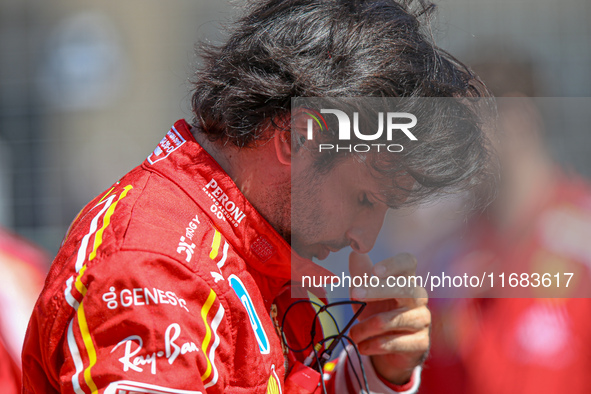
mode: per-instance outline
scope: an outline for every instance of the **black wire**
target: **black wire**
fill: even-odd
[[[330,303],[323,305],[309,299],[303,299],[294,302],[287,308],[282,319],[281,328],[282,341],[288,349],[295,353],[299,353],[303,352],[311,346],[317,366],[320,376],[323,393],[328,393],[324,381],[324,372],[323,368],[324,364],[331,356],[334,349],[341,343],[346,353],[348,361],[351,365],[351,358],[345,342],[345,338],[351,344],[357,356],[360,365],[364,386],[368,394],[369,390],[367,378],[359,350],[351,338],[345,334],[350,327],[361,313],[365,307],[366,303],[359,301],[341,301]],[[318,308],[313,318],[310,333],[310,342],[304,347],[300,349],[295,349],[288,344],[284,329],[286,317],[294,306],[301,303],[308,303],[314,305]],[[338,334],[323,338],[317,343],[325,347],[325,343],[332,340],[331,344],[322,351],[319,355],[314,343],[316,332],[316,325],[319,315],[325,311],[331,318],[337,330]],[[355,304],[359,305],[359,309],[346,325],[344,330],[341,330],[334,315],[329,310],[329,308],[344,305],[353,305]],[[360,388],[362,387],[361,380],[355,368],[351,367]]]
[[[345,351],[350,364],[352,363],[349,352],[347,348],[347,344],[343,342],[343,339],[348,338],[350,337],[344,336],[341,336],[340,337],[339,340],[343,346],[344,351]],[[355,377],[360,388],[362,387],[361,380],[358,375],[354,368],[353,371],[354,375],[355,373]],[[333,340],[340,336],[338,334],[333,336],[330,336],[324,339],[323,341]]]
[[[320,361],[316,348],[314,346],[314,351],[315,357],[317,361],[320,372],[320,377],[322,388],[322,390],[324,394],[328,394],[324,380],[324,377],[323,366]]]
[[[358,301],[354,301],[343,301],[331,303],[326,305],[326,307],[330,306],[349,305],[355,305],[353,304],[359,305],[359,309],[355,313],[354,315],[349,321],[343,330],[338,330],[339,336],[343,336],[348,331],[351,326],[357,319],[363,311],[366,305],[365,302]],[[323,359],[329,359],[332,355],[332,353],[340,341],[340,337],[339,340],[331,343],[326,350],[322,353]]]
[[[362,363],[361,355],[356,345],[352,339],[348,336],[344,335],[342,339],[345,339],[351,344],[355,351],[358,358],[359,363],[365,387],[368,394],[370,393],[369,388],[368,382],[363,362]]]
[[[352,366],[351,368],[358,383],[358,387],[362,387],[361,381],[357,372]],[[346,344],[343,345],[343,346],[347,356],[348,361],[350,366],[352,363],[351,357]],[[343,340],[345,339],[344,337]]]
[[[320,313],[325,312],[330,316],[337,330],[337,333],[341,331],[336,319],[332,313],[326,307],[338,306],[342,304],[346,304],[350,302],[341,302],[331,303],[324,305],[318,303],[314,301],[307,299],[303,299],[293,302],[287,309],[284,314],[281,325],[281,329],[282,339],[286,347],[290,350],[296,353],[303,352],[311,346],[313,347],[314,345],[313,341],[316,333],[315,329],[318,318]],[[288,314],[292,307],[301,303],[307,303],[315,305],[318,307],[318,311],[316,313],[312,322],[311,335],[312,333],[310,342],[304,347],[300,349],[295,349],[290,346],[287,342],[283,328],[285,325],[285,320]]]
[[[355,368],[351,367],[357,381],[358,385],[360,388],[364,386],[368,394],[369,392],[368,382],[364,367],[359,350],[353,340],[349,336],[345,335],[334,335],[325,338],[318,343],[322,343],[340,337],[339,341],[341,342],[345,351],[350,365],[352,364],[351,357],[347,347],[347,344],[342,341],[347,340],[348,342],[354,349],[359,362],[363,381],[363,385]],[[317,358],[323,358],[318,356],[316,350],[314,349]]]
[[[335,326],[337,332],[341,333],[341,330],[338,324],[336,319],[332,313],[326,308],[323,310],[322,311],[322,306],[317,313],[318,316],[323,312],[327,313],[331,318]],[[329,305],[333,306],[332,304]],[[316,320],[317,319],[313,320],[316,321]]]
[[[281,325],[281,329],[282,339],[286,347],[290,350],[296,353],[299,353],[304,351],[312,345],[313,347],[314,338],[315,334],[315,328],[316,317],[314,318],[312,327],[311,332],[314,333],[311,337],[310,343],[303,348],[298,350],[293,348],[287,343],[287,339],[284,332],[285,321],[289,311],[296,305],[302,303],[308,303],[313,304],[321,308],[322,305],[314,301],[307,299],[302,299],[304,300],[299,300],[292,303],[286,310],[283,317]]]

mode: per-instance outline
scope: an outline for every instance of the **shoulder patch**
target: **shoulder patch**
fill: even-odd
[[[167,132],[167,133],[155,149],[152,154],[147,157],[147,161],[152,165],[161,160],[165,159],[169,155],[176,150],[186,142],[182,135],[178,132],[174,126]]]

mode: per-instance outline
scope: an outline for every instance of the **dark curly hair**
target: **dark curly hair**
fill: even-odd
[[[485,86],[469,69],[451,55],[435,46],[430,38],[429,19],[436,6],[426,1],[360,0],[264,0],[247,3],[245,15],[231,27],[229,39],[221,46],[203,45],[204,66],[196,73],[192,98],[194,128],[211,139],[246,147],[264,136],[265,126],[278,119],[289,118],[292,97],[399,97],[403,98],[436,97],[476,98],[489,96]],[[422,132],[419,144],[392,160],[372,160],[373,167],[382,175],[410,174],[416,180],[409,203],[454,186],[470,187],[482,183],[489,173],[487,141],[470,104],[459,101],[455,111],[464,122],[462,126],[445,120],[441,125]]]

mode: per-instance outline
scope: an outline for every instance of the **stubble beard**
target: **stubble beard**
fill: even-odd
[[[312,171],[308,171],[303,174],[292,177],[292,186],[290,191],[291,197],[291,203],[289,209],[290,213],[289,217],[290,225],[288,228],[289,232],[289,242],[294,250],[303,257],[311,258],[310,251],[307,249],[312,245],[320,241],[321,235],[326,226],[326,221],[324,220],[321,203],[319,199],[323,176]]]

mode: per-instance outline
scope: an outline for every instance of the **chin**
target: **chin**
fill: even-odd
[[[303,248],[306,249],[297,253],[301,256],[310,260],[314,258],[318,260],[325,260],[329,256],[330,252],[328,248],[321,245],[311,245],[307,248]]]
[[[293,245],[292,243],[292,248],[300,257],[311,260],[314,256],[315,258],[315,253],[311,251],[304,247],[299,247],[295,242]]]

